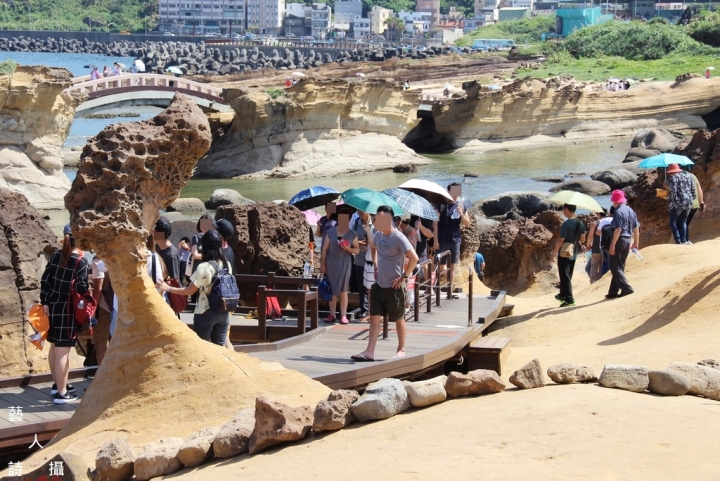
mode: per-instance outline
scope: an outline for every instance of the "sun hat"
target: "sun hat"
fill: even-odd
[[[611,195],[611,202],[616,203],[625,203],[626,201],[625,193],[621,190],[614,190]]]
[[[681,170],[678,164],[671,164],[667,167],[666,172],[668,174],[672,174],[681,172]]]

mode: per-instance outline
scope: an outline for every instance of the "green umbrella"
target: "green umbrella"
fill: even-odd
[[[571,204],[576,206],[576,207],[594,212],[602,212],[602,207],[592,197],[578,192],[570,191],[564,190],[566,191],[560,191],[549,197],[548,200],[560,204]]]
[[[375,214],[379,206],[386,205],[392,208],[395,216],[400,216],[404,214],[402,209],[393,198],[380,192],[364,188],[350,189],[342,193],[341,196],[345,204],[349,205],[370,214]]]

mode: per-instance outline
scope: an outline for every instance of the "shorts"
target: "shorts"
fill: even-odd
[[[110,335],[111,313],[102,308],[97,307],[96,313],[97,325],[94,327],[92,336],[93,344],[98,345],[102,344],[106,346],[110,339]]]
[[[78,327],[74,319],[67,313],[69,312],[67,301],[53,302],[49,303],[50,315],[50,327],[48,334],[47,341],[53,344],[57,347],[75,347],[77,341]]]
[[[376,282],[371,286],[370,303],[370,316],[383,316],[387,315],[390,321],[397,321],[403,319],[405,314],[405,306],[407,291],[405,284],[402,285],[400,289],[388,288],[381,288]]]
[[[461,242],[452,242],[450,243],[445,243],[441,244],[439,248],[435,253],[436,256],[448,251],[452,252],[450,253],[450,264],[456,264],[459,262]],[[447,256],[444,261],[447,263]]]

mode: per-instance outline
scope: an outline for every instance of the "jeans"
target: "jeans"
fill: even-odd
[[[193,324],[193,329],[198,335],[202,339],[219,345],[224,346],[229,323],[229,313],[225,312],[219,313],[208,309],[203,313],[194,315]]]
[[[673,234],[676,244],[682,244],[687,242],[687,219],[691,209],[688,207],[683,209],[670,209],[669,213],[670,217],[669,224]]]
[[[361,317],[368,315],[369,311],[368,300],[368,293],[364,283],[364,271],[365,267],[363,262],[363,265],[353,265],[353,270],[356,281],[358,291],[359,295],[359,300],[361,312],[360,313]]]
[[[687,230],[686,235],[686,240],[690,242],[689,235],[689,227],[696,213],[699,209],[697,208],[692,208],[687,218],[686,225]]]
[[[558,267],[560,279],[560,296],[565,302],[570,302],[574,301],[572,287],[572,278],[575,265],[575,259],[573,259],[558,257]]]
[[[608,296],[613,297],[617,296],[619,293],[626,294],[633,292],[632,288],[629,284],[625,276],[624,271],[625,264],[630,250],[631,242],[631,238],[627,237],[620,237],[617,241],[615,248],[615,255],[610,255],[610,270],[612,275],[612,279],[609,287]]]

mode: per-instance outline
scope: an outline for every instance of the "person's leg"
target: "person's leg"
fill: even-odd
[[[70,365],[69,360],[70,347],[60,347],[54,346],[54,372],[53,376],[56,384],[58,393],[63,394],[67,393],[67,385]]]
[[[683,244],[687,242],[687,219],[691,210],[689,209],[680,210],[677,221],[677,226],[680,240]]]
[[[687,227],[686,234],[686,241],[690,242],[689,235],[689,227],[695,215],[698,210],[697,208],[692,208],[689,213],[686,222],[686,229]]]
[[[335,320],[336,309],[337,305],[338,296],[333,295],[332,299],[329,302],[329,309],[330,313],[326,321],[331,321]]]
[[[678,209],[669,209],[669,224],[676,244],[681,244],[682,242],[680,237],[680,233],[678,227],[679,217],[681,211]]]
[[[211,342],[221,346],[225,346],[226,335],[229,323],[229,313],[213,313],[212,320]]]
[[[632,288],[629,284],[624,273],[624,270],[627,258],[629,254],[631,242],[629,238],[620,238],[616,244],[617,264],[617,274],[614,278],[615,283],[620,292],[620,295],[626,295],[634,292]]]
[[[369,320],[370,324],[368,332],[368,344],[365,350],[358,355],[371,360],[375,360],[375,350],[378,336],[380,333],[383,318],[386,313],[380,294],[379,295],[380,289],[376,282],[370,287],[370,316]]]
[[[574,302],[574,297],[572,285],[572,280],[575,267],[576,259],[569,259],[566,269],[567,281],[568,282],[567,289],[567,302]]]
[[[228,321],[228,324],[225,336],[225,341],[224,346],[229,349],[234,351],[234,347],[230,339],[230,324]]]
[[[395,357],[405,357],[406,323],[404,317],[404,309],[407,290],[404,285],[399,289],[392,289],[384,290],[382,294],[385,298],[383,302],[387,309],[389,320],[396,322],[396,330],[398,337],[398,346]]]
[[[50,347],[48,356],[48,360],[52,379],[53,379],[53,383],[57,385],[57,380],[55,370],[55,344],[51,344]]]
[[[109,335],[111,317],[109,312],[99,307],[96,312],[97,314],[97,324],[93,330],[93,334],[92,337],[95,348],[97,361],[97,366],[101,365],[107,351],[110,334]]]
[[[605,297],[617,297],[619,289],[618,280],[619,271],[620,267],[620,263],[617,249],[617,245],[615,254],[609,256],[609,267],[612,277],[607,296]]]
[[[557,262],[558,266],[559,275],[560,283],[560,297],[562,301],[569,301],[572,297],[572,293],[570,285],[570,279],[568,273],[569,258],[559,257]]]
[[[193,329],[200,338],[207,341],[210,341],[213,327],[210,317],[213,312],[209,309],[203,313],[199,314],[195,314],[193,320]]]
[[[346,318],[347,314],[348,300],[348,292],[341,292],[340,297],[339,295],[340,303],[340,315],[341,319]]]
[[[453,294],[453,285],[455,269],[455,264],[451,263],[448,269],[448,291],[447,298],[452,298]]]

